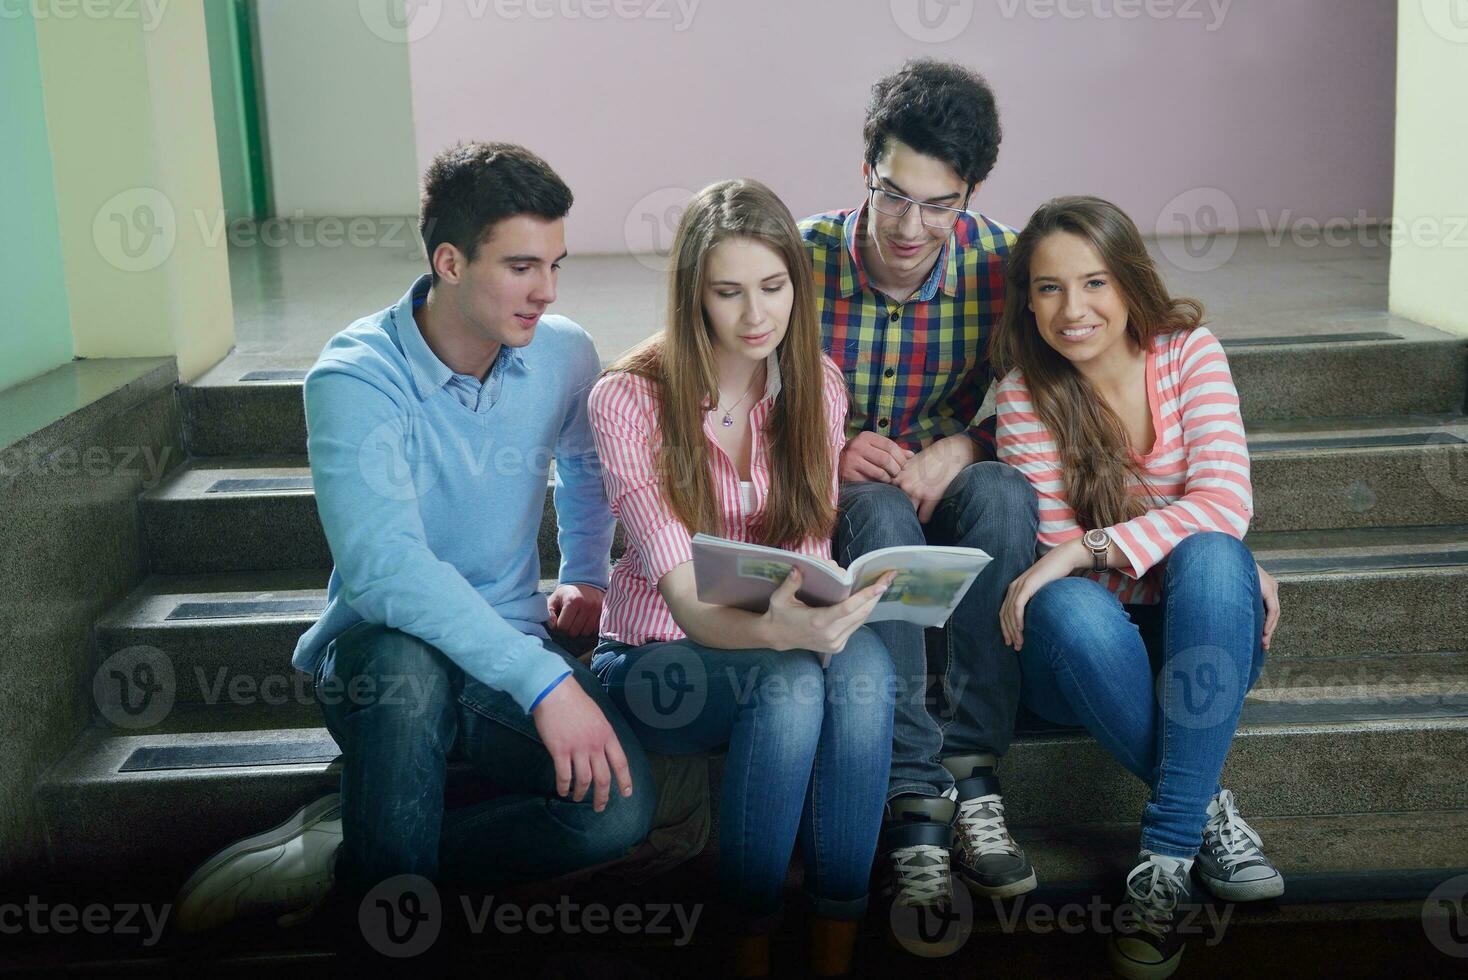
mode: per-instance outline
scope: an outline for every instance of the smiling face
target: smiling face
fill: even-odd
[[[1128,312],[1125,300],[1096,249],[1084,237],[1058,230],[1037,243],[1030,264],[1029,304],[1041,338],[1082,372],[1104,371],[1131,356],[1136,347],[1127,332]]]
[[[870,264],[872,277],[880,281],[903,282],[924,277],[935,262],[939,251],[952,232],[952,223],[938,229],[922,223],[919,206],[911,205],[901,217],[883,213],[873,206],[867,209],[867,244],[871,246]],[[863,166],[867,186],[925,203],[960,209],[966,206],[968,188],[953,167],[938,158],[920,153],[898,140],[890,139],[877,163]]]
[[[532,214],[521,214],[496,222],[489,238],[480,244],[471,263],[453,245],[440,244],[435,257],[440,279],[449,284],[459,317],[477,339],[517,348],[530,344],[541,315],[556,298],[558,271],[566,254],[563,219],[548,220]]]
[[[779,253],[764,243],[750,238],[737,237],[724,240],[709,251],[706,259],[701,294],[702,307],[717,361],[728,363],[731,357],[762,361],[774,351],[785,337],[793,304],[794,292],[788,268]]]

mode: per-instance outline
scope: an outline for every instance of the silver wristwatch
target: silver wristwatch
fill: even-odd
[[[1093,559],[1093,571],[1104,571],[1108,566],[1107,562],[1111,539],[1108,533],[1103,529],[1093,529],[1086,532],[1082,540],[1086,547],[1091,551]]]

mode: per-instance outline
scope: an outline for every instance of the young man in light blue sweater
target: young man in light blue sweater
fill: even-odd
[[[325,612],[299,642],[291,663],[312,675],[328,728],[344,752],[341,792],[305,806],[278,828],[231,845],[205,863],[180,893],[177,919],[183,929],[201,929],[261,911],[298,916],[335,888],[352,902],[402,874],[483,885],[549,878],[623,856],[645,839],[656,797],[646,758],[594,676],[549,638],[547,627],[575,636],[595,634],[608,575],[613,520],[605,497],[586,413],[586,396],[600,369],[590,336],[569,319],[543,315],[554,299],[572,193],[545,163],[518,145],[473,142],[443,152],[424,175],[421,227],[431,267],[396,305],[355,322],[332,339],[305,380],[308,449],[319,514],[334,560]],[[558,585],[548,600],[539,591],[538,532],[552,457],[561,558]],[[505,792],[486,803],[444,810],[445,770],[449,758],[462,759]]]

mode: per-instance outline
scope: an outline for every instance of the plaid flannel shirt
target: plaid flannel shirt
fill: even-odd
[[[995,459],[993,417],[976,418],[992,380],[986,346],[1005,302],[1003,266],[1017,232],[974,211],[961,214],[928,279],[911,299],[899,305],[873,287],[863,268],[857,244],[867,206],[819,214],[800,221],[801,234],[811,255],[824,349],[842,370],[851,396],[847,438],[865,430],[875,431],[917,452],[937,439],[963,432],[978,441],[984,459]]]

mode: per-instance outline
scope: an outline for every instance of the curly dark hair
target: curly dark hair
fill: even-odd
[[[521,214],[532,214],[547,219],[563,218],[574,203],[571,190],[549,165],[525,148],[507,142],[462,142],[437,154],[425,172],[420,201],[420,231],[426,248],[435,285],[439,279],[432,267],[432,257],[438,245],[446,242],[456,246],[472,263],[480,245],[489,239],[497,222]]]
[[[909,60],[901,69],[875,82],[867,109],[864,131],[866,162],[873,166],[886,150],[888,137],[901,141],[917,151],[948,163],[970,188],[986,179],[995,164],[1002,135],[993,91],[981,75],[958,64],[926,59]]]

